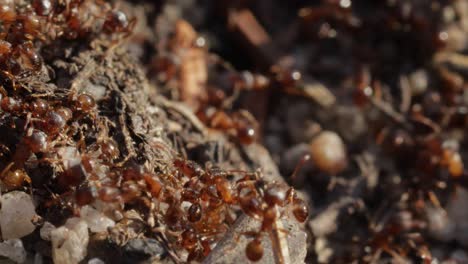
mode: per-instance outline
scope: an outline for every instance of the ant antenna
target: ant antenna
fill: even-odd
[[[297,175],[300,170],[305,164],[307,162],[311,159],[311,158],[310,154],[304,154],[297,164],[291,176],[290,177],[291,180],[294,181],[296,179]]]

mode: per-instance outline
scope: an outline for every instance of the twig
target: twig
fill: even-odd
[[[89,78],[96,70],[98,66],[95,60],[93,59],[89,59],[79,72],[74,78],[71,83],[69,91],[70,91],[70,95],[74,95],[76,91],[80,92],[82,89],[82,84],[84,80],[89,80]]]
[[[276,264],[289,264],[291,263],[288,245],[285,232],[283,232],[284,229],[282,221],[280,218],[276,218],[275,222],[273,224],[273,230],[269,233],[272,244],[272,250],[274,254]],[[279,215],[279,210],[275,205],[275,210],[277,215]]]
[[[396,122],[404,126],[407,126],[406,119],[403,115],[395,111],[391,105],[381,100],[379,100],[373,97],[370,97],[369,99],[372,105],[385,114],[391,118]]]
[[[399,81],[401,93],[401,99],[400,108],[400,112],[405,113],[410,109],[411,105],[411,88],[410,83],[407,77],[405,76],[401,76]]]

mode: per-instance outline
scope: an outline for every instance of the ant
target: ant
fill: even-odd
[[[131,18],[133,19],[128,20],[127,16],[122,11],[116,10],[112,10],[107,13],[105,21],[103,25],[104,32],[105,31],[111,33],[125,33],[124,38],[128,37],[132,32],[135,26],[137,21],[136,18]]]
[[[25,183],[31,184],[32,182],[26,171],[24,169],[20,169],[16,168],[15,164],[12,162],[4,168],[0,174],[0,177],[1,181],[6,188],[11,190],[12,189],[17,189],[23,186],[24,182]]]
[[[261,221],[261,228],[257,231],[244,233],[254,235],[254,239],[247,244],[246,249],[246,256],[252,261],[257,261],[261,259],[263,255],[263,248],[260,239],[262,233],[272,234],[279,231],[276,223],[280,218],[284,212],[280,212],[285,208],[292,211],[292,213],[298,222],[302,223],[305,222],[309,214],[309,210],[306,204],[302,199],[298,198],[295,190],[277,182],[267,183],[263,180],[258,178],[258,174],[249,174],[236,182],[238,199],[241,208],[244,213],[251,217]],[[282,251],[279,248],[277,258],[283,259]],[[273,245],[279,245],[279,243],[273,243]],[[272,236],[278,239],[278,237]]]
[[[374,231],[373,238],[369,241],[369,245],[372,250],[374,255],[382,251],[392,256],[395,260],[399,260],[402,262],[407,262],[408,257],[414,258],[417,263],[431,263],[432,259],[431,253],[430,253],[419,232],[414,232],[415,230],[424,229],[425,225],[424,223],[416,219],[414,219],[412,213],[408,211],[400,211],[390,218],[390,221],[386,222],[379,231]],[[404,247],[396,245],[398,244],[396,243],[405,245]]]
[[[243,171],[225,171],[218,168],[204,169],[193,161],[182,159],[175,159],[173,164],[177,171],[188,178],[181,195],[182,200],[192,203],[187,212],[189,222],[196,223],[203,219],[209,219],[214,225],[209,226],[211,234],[217,234],[220,228],[219,224],[226,220],[225,216],[218,214],[219,209],[223,211],[230,205],[239,206],[246,215],[262,222],[260,230],[246,233],[255,236],[254,240],[250,242],[246,248],[246,256],[253,261],[260,260],[264,252],[260,240],[261,234],[275,232],[277,227],[276,222],[284,212],[279,211],[284,208],[290,208],[295,218],[300,222],[304,222],[308,216],[308,208],[303,200],[299,199],[293,189],[277,183],[268,183],[259,177],[258,173],[251,173]],[[197,241],[193,236],[195,231],[186,231],[183,236],[183,245],[188,246],[192,257],[197,255],[194,248],[199,251],[204,247],[196,246],[201,237]],[[227,180],[226,176],[233,173],[239,173],[244,174],[242,178],[233,183]]]
[[[226,132],[227,132],[241,143],[247,145],[251,144],[256,141],[258,132],[258,125],[254,118],[251,114],[246,111],[239,111],[235,112],[230,115],[226,112],[222,110],[208,111],[211,109],[206,109],[207,111],[198,111],[197,116],[206,123],[209,127]]]

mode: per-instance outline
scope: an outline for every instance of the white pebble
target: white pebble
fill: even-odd
[[[341,138],[337,133],[330,131],[323,131],[312,140],[309,145],[310,146],[311,156],[313,163],[322,171],[334,175],[341,172],[346,168],[348,163],[347,158],[346,146]]]
[[[36,253],[34,257],[33,264],[43,264],[44,260],[43,262],[43,258],[41,254],[40,253]]]
[[[64,168],[66,170],[79,165],[81,162],[81,158],[80,154],[76,148],[74,147],[62,147],[57,150],[58,155],[60,156],[63,162]]]
[[[4,242],[0,243],[0,255],[8,258],[14,261],[14,262],[21,263],[25,262],[27,255],[26,251],[23,246],[22,241],[19,239],[11,239]]]
[[[19,191],[15,191],[4,194],[0,199],[1,204],[0,215],[0,227],[2,234],[2,238],[6,240],[8,239],[19,238],[23,237],[33,232],[35,228],[31,221],[36,214],[34,205],[30,195]]]
[[[86,221],[89,227],[92,232],[102,232],[107,231],[107,228],[115,226],[115,222],[106,216],[101,212],[97,210],[90,206],[86,205],[81,208],[80,213],[82,219]]]
[[[468,255],[465,251],[461,249],[457,249],[451,253],[450,258],[456,261],[456,263],[468,263]]]
[[[51,239],[51,233],[56,227],[52,224],[49,222],[45,222],[41,229],[40,230],[40,235],[43,240],[50,241]]]
[[[88,264],[105,264],[105,262],[98,258],[92,258],[94,259],[90,259],[88,262]]]
[[[87,246],[89,241],[88,226],[85,221],[78,218],[72,218],[67,221],[65,225],[56,229],[51,232],[52,250],[52,255],[54,263],[69,264],[73,264],[78,263],[86,257],[87,251]]]
[[[427,89],[429,82],[429,77],[428,73],[424,70],[422,68],[411,73],[408,77],[410,83],[412,95],[415,96],[423,94]]]
[[[455,236],[456,227],[454,222],[449,218],[445,210],[436,207],[428,206],[425,208],[428,221],[428,230],[430,235],[434,238],[440,241],[447,242],[453,239]]]
[[[456,224],[456,228],[455,237],[457,241],[464,246],[468,246],[468,211],[464,209],[468,207],[468,193],[467,189],[463,188],[457,188],[457,192],[453,196],[453,198],[449,202],[447,206],[447,212],[450,219]]]

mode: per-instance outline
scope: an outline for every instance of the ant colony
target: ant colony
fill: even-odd
[[[59,206],[66,216],[76,218],[94,214],[110,223],[121,220],[125,210],[130,208],[136,211],[142,219],[146,219],[145,234],[155,237],[161,236],[174,252],[186,252],[183,261],[199,261],[204,259],[242,213],[261,222],[260,228],[247,234],[251,239],[245,249],[245,256],[252,261],[259,261],[264,253],[261,237],[275,230],[275,222],[284,217],[292,216],[299,222],[305,222],[309,213],[306,203],[300,199],[294,190],[285,184],[265,181],[259,173],[226,170],[213,166],[206,168],[178,155],[173,155],[164,169],[151,169],[127,158],[128,154],[122,145],[123,139],[105,127],[100,101],[90,94],[70,88],[57,89],[57,93],[24,86],[23,79],[47,71],[45,50],[54,48],[55,44],[75,40],[89,41],[103,35],[112,41],[129,35],[135,24],[136,19],[130,19],[122,12],[99,0],[33,0],[31,4],[18,6],[11,1],[1,1],[0,8],[1,29],[0,34],[0,102],[3,131],[6,135],[1,150],[1,174],[2,192],[13,192],[19,190],[42,196],[38,209],[48,213]],[[234,113],[231,117],[221,111],[205,114],[201,109],[198,114],[212,127],[223,130],[227,130],[243,144],[252,144],[256,136],[255,124],[251,117],[244,113]],[[68,220],[66,226],[55,229],[49,237],[54,245],[62,229],[75,230],[81,226]],[[58,246],[52,255],[55,262],[64,258]],[[54,221],[53,216],[47,214],[37,225],[42,225],[44,221]],[[45,185],[47,192],[36,190]],[[152,151],[162,151],[158,145]],[[99,208],[100,212],[96,212],[89,208]],[[78,257],[71,262],[82,260]],[[32,170],[40,171],[39,175]]]

